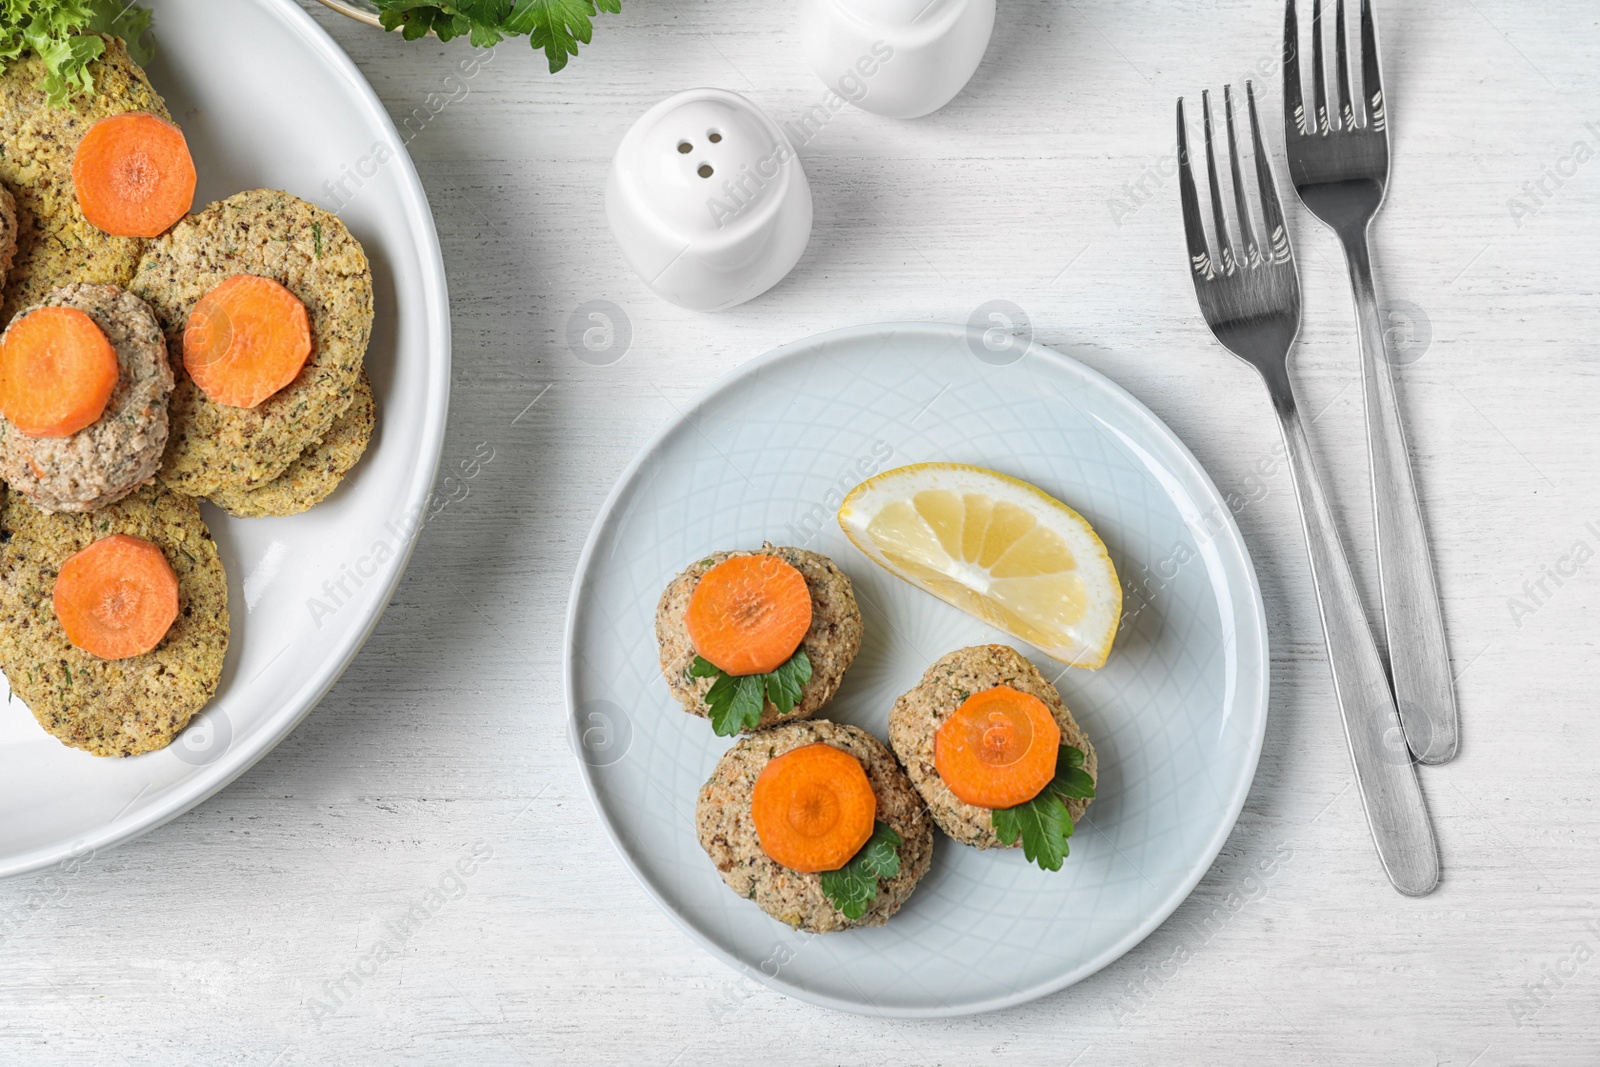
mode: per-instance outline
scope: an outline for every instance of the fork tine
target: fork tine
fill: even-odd
[[[1215,239],[1222,273],[1232,274],[1236,260],[1228,232],[1216,164],[1212,117],[1207,90],[1202,90],[1203,127],[1205,140],[1209,191],[1213,212]]]
[[[1376,132],[1383,132],[1386,128],[1385,104],[1382,90],[1374,20],[1370,0],[1361,0],[1362,63],[1363,67],[1362,88],[1365,99],[1368,128]]]
[[[1328,134],[1331,129],[1327,105],[1326,83],[1323,58],[1322,5],[1321,0],[1313,0],[1312,32],[1315,129],[1316,134]]]
[[[1190,159],[1183,99],[1179,98],[1177,105],[1177,131],[1180,195],[1185,232],[1192,269],[1197,277],[1209,280],[1214,274],[1202,220]]]
[[[1241,246],[1245,266],[1253,266],[1258,258],[1259,252],[1250,220],[1248,201],[1242,180],[1231,90],[1231,84],[1224,87],[1225,116],[1230,156],[1230,172],[1241,239]]]
[[[1283,54],[1283,97],[1285,109],[1286,129],[1292,116],[1295,132],[1303,135],[1308,133],[1303,98],[1303,86],[1298,61],[1299,34],[1296,5],[1298,0],[1286,0]]]
[[[1345,0],[1336,0],[1335,32],[1336,38],[1336,74],[1339,99],[1339,112],[1341,129],[1348,130],[1353,129],[1355,124],[1352,100],[1346,36],[1345,7]]]
[[[1268,248],[1263,254],[1267,261],[1280,264],[1290,262],[1292,255],[1267,150],[1262,139],[1252,83],[1246,81],[1247,99],[1258,188],[1266,230],[1265,237]]]

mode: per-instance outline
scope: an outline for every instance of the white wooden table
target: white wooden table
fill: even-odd
[[[1406,358],[1402,388],[1459,680],[1464,743],[1455,763],[1421,773],[1443,853],[1444,884],[1425,900],[1398,897],[1380,872],[1351,781],[1289,484],[1262,388],[1202,327],[1185,273],[1171,157],[1173,99],[1253,74],[1277,114],[1277,0],[1006,0],[985,62],[966,91],[935,117],[900,123],[844,108],[800,151],[817,199],[815,234],[793,275],[759,300],[719,315],[689,314],[655,299],[628,270],[606,231],[600,190],[613,146],[637,114],[672,90],[709,83],[745,92],[782,121],[824,98],[794,43],[792,5],[739,0],[629,0],[625,14],[601,19],[596,43],[556,78],[518,41],[463,78],[466,44],[406,43],[311,7],[414,136],[410,146],[436,212],[452,288],[456,373],[442,477],[452,501],[427,528],[392,607],[350,671],[295,735],[225,792],[163,829],[74,869],[0,884],[0,1064],[833,1063],[1593,1064],[1600,1061],[1600,832],[1597,622],[1600,480],[1594,459],[1600,315],[1600,32],[1590,0],[1383,0],[1380,11],[1394,142],[1393,191],[1375,230],[1379,287]],[[712,379],[768,347],[835,326],[905,318],[960,322],[995,297],[1023,307],[1035,335],[1114,377],[1168,421],[1230,493],[1266,592],[1273,656],[1271,721],[1254,789],[1222,856],[1173,918],[1123,959],[1063,994],[989,1017],[917,1024],[840,1015],[767,993],[701,951],[651,904],[601,833],[567,745],[557,667],[569,578],[598,503],[646,435]],[[1296,371],[1369,602],[1376,604],[1351,302],[1333,238],[1294,204],[1292,218],[1308,308]],[[592,299],[623,308],[632,340],[612,363],[567,344],[570,316]]]

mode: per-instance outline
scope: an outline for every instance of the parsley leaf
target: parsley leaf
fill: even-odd
[[[105,43],[98,33],[123,37],[135,61],[142,64],[152,59],[152,51],[145,39],[151,17],[148,10],[119,0],[0,0],[0,72],[9,62],[32,50],[44,61],[46,72],[42,85],[49,105],[66,108],[72,94],[93,92],[93,78],[87,67],[104,53]]]
[[[862,917],[876,896],[879,878],[894,878],[900,873],[900,861],[897,850],[903,840],[893,828],[880,821],[875,823],[873,834],[859,852],[840,869],[820,873],[821,887],[831,903],[848,919],[854,920]]]
[[[781,714],[788,714],[799,701],[803,686],[810,680],[813,670],[802,646],[777,670],[770,673],[738,676],[730,675],[697,654],[688,672],[692,678],[715,678],[705,697],[713,730],[719,736],[730,736],[757,726],[766,703],[770,701]]]
[[[775,671],[765,676],[765,685],[767,697],[777,708],[781,714],[788,714],[800,700],[803,687],[812,677],[812,668],[803,646],[786,662]]]
[[[475,47],[489,48],[507,37],[528,36],[532,47],[544,51],[551,74],[560,71],[579,50],[579,44],[591,44],[593,32],[592,18],[602,12],[617,14],[621,11],[620,0],[375,0],[380,10],[380,21],[386,30],[400,29],[405,40],[416,40],[431,31],[444,41],[467,34]]]
[[[531,47],[544,49],[551,74],[565,68],[569,55],[578,55],[578,43],[589,44],[592,39],[591,17],[601,12],[620,14],[620,0],[518,0],[508,24],[515,27],[512,32],[529,32]]]
[[[465,17],[459,17],[436,6],[429,0],[377,0],[381,26],[388,31],[399,29],[404,40],[418,40],[433,31],[441,41],[448,41],[461,33],[470,31],[470,24]]]
[[[1055,777],[1038,795],[1020,805],[992,811],[992,825],[1001,842],[1009,846],[1021,838],[1025,858],[1045,870],[1059,871],[1068,852],[1067,840],[1075,828],[1064,801],[1068,799],[1084,799],[1095,797],[1094,779],[1083,769],[1085,754],[1074,746],[1062,745],[1059,752]]]
[[[719,673],[705,697],[714,731],[718,736],[730,736],[738,733],[743,729],[757,727],[765,703],[762,676],[735,676]]]

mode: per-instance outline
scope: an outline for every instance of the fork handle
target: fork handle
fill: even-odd
[[[1271,384],[1300,511],[1336,695],[1362,801],[1381,862],[1392,883],[1402,893],[1418,897],[1431,891],[1439,880],[1439,862],[1433,832],[1384,668],[1380,660],[1334,520],[1313,462],[1301,419],[1286,380]]]
[[[1407,740],[1413,753],[1423,763],[1436,764],[1450,760],[1457,750],[1457,713],[1450,660],[1432,562],[1375,293],[1366,230],[1341,234],[1353,289],[1359,328],[1364,403],[1375,520],[1377,563],[1393,686]]]

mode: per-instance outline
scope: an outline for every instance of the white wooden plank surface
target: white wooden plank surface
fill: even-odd
[[[455,499],[427,529],[393,606],[349,673],[294,736],[227,791],[162,830],[73,869],[0,884],[0,1061],[7,1064],[700,1063],[1061,1063],[1594,1064],[1600,1057],[1600,880],[1595,646],[1598,560],[1590,559],[1519,612],[1513,602],[1578,544],[1600,551],[1600,477],[1596,465],[1600,130],[1600,27],[1590,0],[1383,0],[1380,6],[1395,148],[1393,191],[1375,232],[1380,291],[1432,339],[1403,373],[1403,390],[1460,682],[1462,755],[1422,775],[1443,852],[1445,884],[1425,900],[1401,899],[1382,878],[1365,828],[1332,698],[1292,499],[1260,385],[1204,332],[1184,270],[1171,153],[1173,98],[1254,73],[1275,116],[1280,7],[1269,0],[1005,0],[989,55],[967,91],[930,119],[895,123],[846,108],[801,151],[818,204],[812,243],[793,275],[765,297],[721,315],[687,314],[656,299],[629,273],[606,232],[600,190],[613,145],[644,107],[675,89],[710,83],[744,91],[783,121],[823,96],[794,43],[792,5],[739,0],[635,0],[560,77],[515,42],[465,82],[449,81],[466,45],[408,44],[315,9],[400,121],[447,100],[410,144],[436,213],[452,287],[456,369],[445,467]],[[1066,993],[989,1017],[919,1024],[839,1015],[782,998],[736,976],[682,936],[626,873],[589,808],[564,733],[557,665],[568,580],[595,508],[636,448],[687,397],[743,359],[780,343],[843,324],[914,318],[956,321],[997,296],[1026,309],[1036,335],[1116,378],[1175,427],[1223,488],[1252,498],[1238,516],[1269,598],[1273,711],[1255,788],[1222,857],[1170,921],[1122,960]],[[1364,451],[1348,292],[1333,239],[1294,205],[1307,313],[1296,366],[1321,456],[1373,602]],[[569,314],[592,298],[625,308],[632,347],[606,367],[577,360],[564,341]],[[410,928],[403,916],[441,885],[451,898]]]

